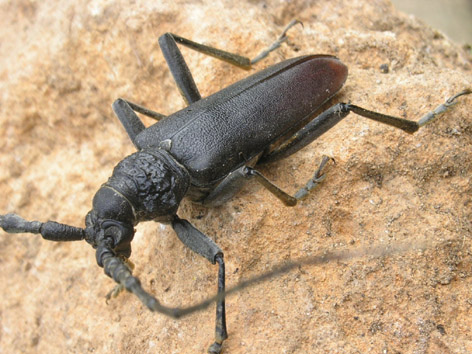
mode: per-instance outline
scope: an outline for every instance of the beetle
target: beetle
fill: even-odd
[[[225,268],[223,252],[210,238],[198,230],[188,221],[177,216],[178,207],[184,197],[209,207],[219,205],[227,201],[250,179],[255,180],[288,206],[294,206],[324,179],[323,169],[331,158],[323,157],[312,178],[293,196],[280,189],[257,170],[257,166],[282,159],[296,152],[312,142],[352,112],[364,117],[413,133],[452,106],[458,97],[472,93],[471,89],[466,89],[453,96],[417,122],[387,115],[362,108],[352,104],[338,103],[320,113],[320,108],[340,90],[347,78],[348,69],[338,58],[328,55],[308,55],[286,60],[254,74],[206,98],[202,98],[177,44],[183,45],[246,69],[250,68],[280,46],[287,39],[286,32],[299,21],[294,20],[287,26],[280,37],[266,50],[252,60],[248,58],[197,43],[168,32],[159,38],[160,47],[177,85],[189,106],[167,117],[124,99],[117,99],[111,106],[138,151],[124,158],[115,168],[111,176],[96,193],[92,202],[92,209],[85,217],[85,229],[54,222],[27,221],[16,214],[0,215],[0,227],[10,233],[26,233],[41,234],[44,239],[54,241],[71,241],[86,240],[96,251],[97,264],[118,284],[108,297],[114,296],[124,289],[136,295],[149,310],[178,318],[195,310],[165,307],[142,287],[139,279],[132,274],[131,247],[136,225],[140,222],[151,220],[171,225],[180,240],[190,249],[218,266],[218,294],[216,308],[215,340],[207,350],[211,353],[221,353],[223,341],[227,338],[225,307]],[[159,121],[146,128],[136,113],[143,114]]]

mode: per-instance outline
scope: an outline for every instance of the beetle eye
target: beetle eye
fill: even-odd
[[[130,225],[115,220],[111,220],[103,220],[101,224],[101,228],[104,232],[105,237],[111,237],[113,240],[113,244],[115,248],[123,244],[128,244],[132,241],[134,234],[134,228]]]
[[[121,228],[120,228],[116,226],[111,226],[104,229],[104,233],[105,237],[112,237],[114,241],[115,240],[114,244],[116,245],[118,243],[115,241],[121,239],[122,232]]]

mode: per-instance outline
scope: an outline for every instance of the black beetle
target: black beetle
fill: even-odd
[[[165,34],[158,39],[161,48],[179,89],[189,106],[167,117],[120,98],[113,103],[113,108],[138,151],[122,160],[115,168],[111,177],[98,191],[93,200],[93,208],[86,216],[84,229],[53,222],[27,221],[15,214],[0,215],[0,227],[11,233],[40,233],[46,240],[61,241],[85,240],[95,248],[97,262],[118,284],[115,294],[123,288],[135,294],[150,310],[176,317],[192,312],[195,308],[175,309],[164,306],[142,288],[139,279],[133,276],[129,260],[135,225],[142,221],[152,220],[171,224],[181,241],[192,250],[219,266],[215,341],[209,348],[209,353],[219,353],[223,342],[227,337],[224,296],[225,282],[223,252],[212,240],[175,214],[183,197],[208,206],[220,205],[233,196],[248,179],[254,178],[289,207],[293,206],[324,178],[322,171],[329,158],[323,158],[312,179],[292,197],[275,186],[253,167],[264,163],[279,160],[294,153],[310,143],[352,112],[412,133],[446,110],[459,96],[472,93],[470,88],[458,93],[416,122],[367,110],[351,104],[339,103],[318,114],[320,107],[338,92],[347,78],[347,68],[338,58],[327,55],[309,55],[287,60],[259,72],[206,98],[202,99],[176,42],[246,69],[269,54],[286,39],[286,31],[299,21],[292,21],[275,43],[253,60],[196,43],[170,33]],[[159,121],[146,129],[135,112],[155,118]]]

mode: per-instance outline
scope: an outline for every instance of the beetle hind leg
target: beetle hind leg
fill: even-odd
[[[461,96],[472,94],[472,88],[467,88],[451,97],[431,111],[427,113],[417,121],[410,120],[388,115],[374,111],[369,110],[352,104],[340,103],[333,105],[315,117],[281,145],[275,149],[266,153],[259,159],[258,164],[276,161],[291,155],[311,143],[338,123],[347,116],[351,112],[366,118],[400,129],[408,133],[414,133],[427,124],[433,121],[434,119],[448,111],[451,107],[457,103],[456,100]]]

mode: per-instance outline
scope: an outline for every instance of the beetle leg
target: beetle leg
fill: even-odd
[[[276,149],[262,156],[258,162],[260,164],[279,160],[296,152],[312,142],[339,122],[351,112],[376,121],[401,129],[406,132],[410,133],[414,133],[421,127],[430,122],[435,118],[444,113],[455,104],[458,97],[472,93],[472,89],[466,89],[449,98],[445,103],[441,104],[432,111],[423,116],[418,122],[387,115],[373,111],[368,110],[355,105],[343,103],[339,103],[329,108],[317,116],[297,132],[283,144]]]
[[[140,113],[154,119],[158,121],[166,117],[165,115],[151,110],[147,108],[127,100],[124,100],[129,106],[133,111]]]
[[[297,132],[283,144],[276,149],[265,154],[259,159],[258,164],[276,161],[291,155],[312,142],[339,122],[349,114],[349,110],[343,110],[343,106],[340,104],[330,107],[312,120]]]
[[[129,104],[128,102],[122,99],[118,99],[111,105],[116,115],[124,127],[134,145],[139,148],[135,141],[136,136],[145,129],[145,126]]]
[[[228,338],[226,326],[226,322],[225,299],[224,295],[225,289],[225,267],[223,258],[223,254],[218,254],[215,258],[219,265],[218,278],[218,289],[217,296],[222,296],[222,298],[217,301],[216,314],[215,337],[215,342],[208,348],[208,353],[213,354],[219,354],[221,351],[223,341]]]
[[[321,182],[323,181],[326,176],[321,173],[328,161],[333,160],[331,157],[324,156],[318,168],[311,179],[307,182],[305,186],[298,191],[294,196],[292,196],[282,190],[271,182],[258,171],[251,167],[247,166],[243,166],[232,172],[213,190],[209,194],[201,203],[206,206],[216,206],[221,205],[235,195],[250,178],[254,178],[287,206],[292,206],[296,205],[298,200],[302,199]]]
[[[300,189],[299,190],[294,196],[297,200],[300,200],[306,197],[309,193],[312,190],[320,183],[325,179],[326,175],[322,174],[322,171],[325,166],[330,160],[334,161],[334,159],[330,157],[326,156],[323,156],[322,160],[318,168],[311,179],[309,179],[305,186]]]
[[[204,257],[213,264],[218,263],[219,267],[218,276],[218,295],[223,296],[217,301],[216,312],[215,341],[208,350],[208,353],[215,354],[220,353],[223,341],[228,337],[226,326],[225,305],[225,299],[223,295],[225,290],[225,268],[222,250],[207,236],[202,233],[186,220],[182,219],[175,215],[172,225],[177,235],[182,242],[193,251]]]
[[[201,202],[204,205],[210,207],[219,206],[223,204],[234,196],[243,186],[247,181],[248,176],[245,172],[247,166],[243,166],[232,172],[211,191]]]
[[[159,37],[159,44],[162,52],[176,83],[179,90],[185,101],[189,104],[197,101],[201,99],[201,96],[190,71],[181,52],[175,43],[178,42],[187,45],[180,40],[186,40],[180,37],[170,33],[166,33]],[[193,43],[195,42],[187,41]]]
[[[222,60],[246,70],[250,69],[252,65],[258,62],[269,55],[269,53],[277,49],[287,38],[286,34],[289,29],[295,25],[302,22],[293,19],[284,30],[277,40],[253,59],[243,56],[225,51],[195,42],[172,33],[166,33],[159,38],[159,45],[180,92],[188,104],[192,103],[201,99],[201,96],[195,83],[193,77],[177,44],[180,44],[199,52],[216,58]]]
[[[270,192],[280,200],[287,206],[295,206],[298,200],[282,190],[270,181],[258,171],[251,167],[245,167],[245,172],[248,177],[252,177]]]
[[[289,195],[289,194],[282,190],[270,181],[258,171],[253,168],[249,167],[245,167],[245,172],[248,177],[253,177],[263,186],[287,206],[295,206],[297,202],[307,196],[309,192],[325,179],[325,175],[322,174],[322,171],[328,161],[333,159],[324,155],[318,168],[315,172],[312,178],[307,182],[305,186],[300,189],[294,196]]]
[[[268,48],[264,50],[253,59],[249,62],[253,65],[268,56],[270,52],[274,51],[275,50],[281,46],[281,44],[287,40],[286,34],[289,29],[297,24],[304,25],[301,21],[294,19],[287,25],[283,32],[275,42],[271,44]]]
[[[119,98],[112,104],[112,108],[115,114],[119,119],[129,136],[135,146],[139,147],[136,145],[135,140],[136,136],[146,128],[135,112],[141,113],[158,121],[166,116],[165,115],[155,112],[144,107],[123,99]]]

